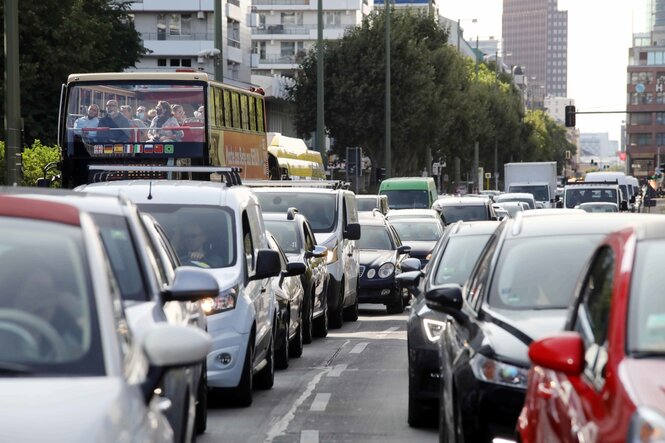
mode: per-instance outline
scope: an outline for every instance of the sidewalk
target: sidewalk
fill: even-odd
[[[645,207],[643,205],[640,211],[642,213],[661,214],[665,214],[665,198],[655,198],[656,206],[652,207]]]

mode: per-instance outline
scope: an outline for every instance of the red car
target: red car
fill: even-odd
[[[569,313],[565,330],[532,343],[529,349],[529,356],[533,364],[529,374],[527,395],[517,426],[522,443],[539,442],[665,442],[665,299],[664,292],[665,286],[665,218],[654,216],[631,227],[608,235],[597,249],[581,275]]]

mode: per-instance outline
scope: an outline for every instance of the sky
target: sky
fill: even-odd
[[[645,0],[558,0],[559,10],[568,10],[568,97],[574,99],[578,111],[620,111],[626,108],[628,50],[631,45],[633,32],[643,32],[646,27]],[[459,19],[466,39],[475,42],[476,36],[482,40],[490,37],[501,38],[501,28],[502,0],[438,0],[440,14],[452,20]],[[626,114],[578,114],[575,123],[581,133],[608,132],[610,140],[620,141],[621,125],[626,118]]]

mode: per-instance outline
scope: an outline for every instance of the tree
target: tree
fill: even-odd
[[[109,0],[41,0],[19,2],[19,34],[21,101],[21,112],[24,118],[24,141],[29,145],[33,139],[40,139],[49,144],[55,143],[61,84],[65,82],[69,73],[100,72],[115,72],[134,65],[146,51],[129,16],[128,3]],[[0,103],[0,113],[4,114],[4,104],[5,86],[3,81],[0,85],[0,94],[3,99]],[[0,14],[4,15],[4,2],[0,2]],[[1,58],[0,66],[4,72],[4,58]]]

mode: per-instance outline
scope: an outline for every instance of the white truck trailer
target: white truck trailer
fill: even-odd
[[[521,163],[505,163],[504,168],[505,192],[515,193],[519,192],[533,194],[538,207],[546,208],[555,207],[555,198],[557,182],[557,171],[556,162],[525,162]]]

